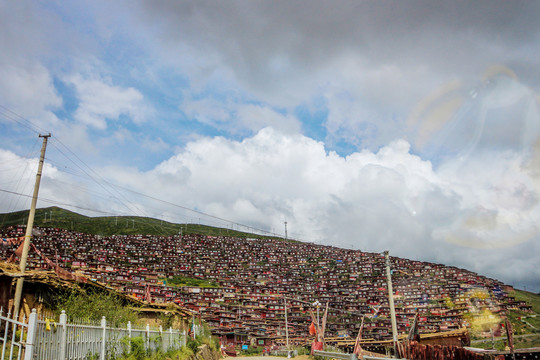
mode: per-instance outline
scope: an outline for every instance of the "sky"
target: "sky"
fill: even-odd
[[[42,138],[37,135],[50,133],[37,207],[57,205],[91,216],[116,215],[150,216],[178,223],[198,223],[283,236],[293,239],[373,252],[388,250],[394,256],[461,267],[527,290],[540,292],[540,25],[540,3],[524,1],[256,1],[24,1],[0,1],[0,213],[29,208]]]

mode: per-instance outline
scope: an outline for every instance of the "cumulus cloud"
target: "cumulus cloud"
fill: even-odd
[[[6,171],[0,172],[0,182],[2,191],[0,205],[0,211],[5,212],[16,211],[29,208],[33,192],[38,164],[39,157],[29,158],[19,156],[10,151],[0,149],[0,162]],[[51,180],[55,181],[57,180],[62,181],[62,177],[66,177],[57,168],[46,162],[45,161],[43,168],[42,184],[47,183]],[[67,199],[67,195],[63,196],[46,185],[40,188],[39,198],[60,200]],[[36,143],[33,150],[38,154],[42,143]],[[48,206],[46,202],[40,201],[37,206]],[[16,195],[17,194],[22,194],[22,196]]]
[[[84,178],[80,175],[89,169],[80,170],[85,164],[72,167],[59,167],[50,163],[49,158],[59,158],[55,152],[59,146],[54,138],[49,138],[46,154],[46,158],[43,168],[38,197],[37,207],[58,206],[92,216],[97,216],[105,214],[111,214],[111,200],[119,202],[119,199],[114,197],[116,194],[107,184],[99,183],[96,178]],[[36,157],[24,157],[7,150],[0,149],[0,163],[4,171],[0,171],[0,212],[4,213],[29,209],[34,188],[39,159],[41,141],[34,144],[33,152]],[[113,207],[124,214],[128,211],[124,208]]]
[[[145,103],[143,95],[137,90],[131,87],[125,88],[114,85],[109,80],[98,77],[83,78],[79,73],[67,78],[66,81],[74,87],[79,101],[78,107],[75,113],[75,118],[84,124],[102,130],[107,129],[107,121],[116,121],[121,115],[126,115],[134,122],[139,124],[147,120],[149,109]]]
[[[33,117],[37,115],[41,115],[44,109],[55,109],[62,105],[62,99],[58,94],[53,84],[52,78],[48,70],[40,64],[30,64],[26,67],[18,66],[14,64],[8,64],[10,65],[0,66],[0,77],[2,81],[0,84],[0,96],[4,104],[11,107],[25,116]]]

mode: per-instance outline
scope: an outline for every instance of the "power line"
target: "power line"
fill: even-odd
[[[116,196],[93,176],[89,172],[84,169],[72,159],[68,156],[57,146],[53,142],[53,145],[64,157],[70,161],[86,175],[104,190],[108,193],[120,203],[127,209],[135,213],[138,212],[127,205],[120,199]],[[70,149],[58,139],[55,140],[64,147],[68,151],[83,165],[91,172],[95,174],[99,178],[100,178],[102,182],[106,183],[99,174],[98,174],[89,166],[83,161]]]
[[[4,110],[0,113],[0,114],[4,116],[6,118],[17,123],[26,128],[38,134],[41,132],[46,133],[48,133],[48,130],[42,128],[35,124],[29,120],[8,108],[0,104],[0,109]],[[17,120],[17,118],[21,120],[23,121],[21,121]]]
[[[23,184],[24,175],[29,169],[32,165],[29,160],[28,162],[26,158],[23,160],[24,166],[20,167],[17,173],[21,175],[16,176],[16,182],[15,189],[18,190],[26,188],[31,180],[31,177],[27,177]],[[19,204],[21,197],[11,198],[7,207],[8,211],[9,209],[14,210]],[[31,154],[33,154],[34,150],[38,148],[37,146],[39,142],[38,138],[36,138],[33,145],[30,149],[29,154],[27,154],[27,158]],[[35,170],[38,164],[36,163],[33,165]],[[4,218],[2,224],[2,226],[4,222]],[[36,172],[34,170],[32,173]]]
[[[281,237],[282,235],[273,232],[226,219],[200,211],[151,196],[117,185],[111,183],[104,179],[88,165],[83,160],[58,138],[55,138],[51,143],[65,158],[71,162],[90,179],[98,185],[121,204],[129,211],[143,217],[150,217],[145,213],[140,211],[137,206],[128,199],[124,197],[122,193],[116,190],[116,187],[156,201],[189,211],[200,215],[227,223],[239,227],[245,228],[247,232],[257,232],[271,236]],[[0,109],[4,110],[2,113],[5,117],[37,133],[47,131],[17,113],[0,104]],[[59,144],[77,160],[81,165],[80,165],[57,146],[55,145],[54,140]],[[77,208],[86,209],[86,208],[73,205],[67,205]],[[104,184],[107,184],[110,188],[110,190],[105,187]],[[111,190],[114,190],[116,194],[113,194]],[[48,200],[52,203],[54,201]],[[84,166],[88,171],[83,168]],[[94,211],[90,209],[86,210]]]
[[[78,164],[57,146],[53,142],[53,145],[64,157],[70,161],[87,176],[109,194],[112,198],[117,200],[121,204],[129,211],[140,217],[151,217],[143,211],[139,210],[137,205],[133,203],[117,190],[115,186],[103,178],[80,158],[66,145],[60,140],[56,139],[64,148],[88,170],[87,172],[82,166]],[[154,230],[159,231],[164,229],[158,229],[155,224],[150,224]]]
[[[122,186],[109,183],[108,184],[113,187],[117,187],[122,189],[144,197],[175,207],[190,211],[197,214],[206,216],[206,217],[218,220],[227,223],[258,231],[269,235],[281,237],[281,235],[265,230],[250,226],[223,218],[213,215],[181,205],[173,203],[169,201],[157,198],[134,190],[126,188]]]
[[[39,134],[41,132],[47,133],[48,131],[35,124],[21,115],[10,109],[0,104],[0,114],[9,120],[13,121],[30,130]],[[91,175],[68,156],[58,147],[52,143],[53,146],[63,155],[98,185],[99,185],[127,209],[133,213],[137,213],[137,207],[131,208],[123,201],[108,190],[98,181]],[[91,172],[100,179],[103,180],[100,176],[63,143],[57,137],[55,141],[57,141]],[[73,205],[67,205],[77,208],[93,211],[93,210]],[[129,200],[125,199],[124,200],[132,205]],[[49,200],[51,204],[56,202]]]
[[[84,207],[72,204],[60,202],[58,201],[40,197],[39,200],[48,203],[56,205],[67,206],[83,210],[85,210],[112,216],[115,214],[111,213],[86,207]],[[4,189],[0,189],[0,193],[1,192],[17,195],[23,197],[31,198],[32,196],[30,195],[17,192]]]

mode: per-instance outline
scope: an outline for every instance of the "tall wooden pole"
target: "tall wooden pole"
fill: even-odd
[[[390,266],[389,252],[385,250],[384,255],[385,256],[386,272],[387,277],[388,295],[389,303],[391,319],[392,331],[393,336],[394,356],[397,357],[396,347],[398,339],[396,319],[394,303],[393,294]]]
[[[286,297],[284,294],[285,317],[285,321],[286,337],[286,345],[287,351],[289,348],[289,341],[288,324],[287,308],[287,304]]]
[[[34,189],[32,200],[27,223],[25,236],[19,268],[20,268],[20,276],[17,281],[14,302],[14,308],[13,315],[15,319],[18,317],[21,301],[24,279],[23,275],[24,275],[26,269],[27,261],[32,233],[34,219],[38,195],[42,171],[47,143],[47,139],[52,135],[50,133],[47,135],[39,135],[43,140],[40,158]]]

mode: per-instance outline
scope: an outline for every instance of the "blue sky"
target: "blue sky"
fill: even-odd
[[[460,266],[523,287],[540,290],[538,221],[540,216],[537,147],[539,135],[540,43],[537,21],[540,5],[523,1],[462,4],[415,1],[384,3],[373,1],[348,2],[248,1],[80,1],[76,2],[0,1],[0,166],[0,202],[3,212],[27,208],[29,201],[6,191],[29,195],[41,133],[52,132],[41,194],[40,206],[50,206],[52,200],[91,215],[107,214],[151,216],[177,222],[203,222],[217,226],[252,228],[282,234],[285,220],[292,238],[372,251],[390,250],[394,255]]]

